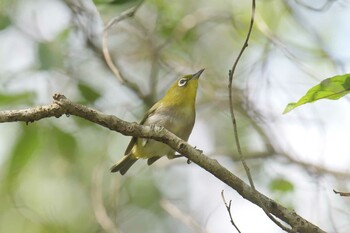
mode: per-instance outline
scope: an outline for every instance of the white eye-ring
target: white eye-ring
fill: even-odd
[[[180,79],[178,82],[178,86],[180,86],[181,87],[186,85],[187,84],[187,80],[185,79]]]

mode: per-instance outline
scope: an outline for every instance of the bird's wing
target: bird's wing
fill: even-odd
[[[159,104],[157,103],[155,104],[151,107],[151,108],[145,115],[139,124],[142,125],[144,125],[145,121],[153,114],[154,114],[157,109],[159,106]],[[132,138],[124,154],[127,155],[130,153],[137,140],[137,137],[132,137]]]

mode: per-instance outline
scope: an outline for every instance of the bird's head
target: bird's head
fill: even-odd
[[[198,80],[202,73],[203,73],[204,69],[199,70],[196,74],[186,75],[180,78],[175,82],[174,82],[165,95],[162,100],[163,104],[168,105],[194,105],[196,97],[197,90],[198,84]]]

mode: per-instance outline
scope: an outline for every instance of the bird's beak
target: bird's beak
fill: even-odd
[[[194,75],[193,73],[191,80],[193,78],[198,79],[205,69],[204,68],[200,70],[196,73]]]

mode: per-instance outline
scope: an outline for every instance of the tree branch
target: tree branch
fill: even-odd
[[[343,192],[337,191],[333,189],[333,191],[335,194],[339,194],[341,196],[346,196],[346,197],[350,196],[350,192]]]
[[[136,123],[132,123],[124,121],[112,115],[108,115],[82,105],[73,103],[64,96],[56,93],[53,97],[54,101],[52,104],[23,110],[0,111],[0,123],[9,122],[16,122],[21,121],[27,123],[37,121],[44,118],[53,117],[59,117],[65,114],[77,116],[127,136],[133,136],[153,139],[162,142],[166,144],[198,165],[238,192],[243,197],[256,205],[266,209],[270,213],[291,226],[295,232],[306,233],[326,233],[315,225],[300,216],[295,211],[290,210],[252,188],[228,170],[222,166],[215,160],[204,155],[201,151],[194,148],[184,141],[164,128],[159,126],[143,126]]]

